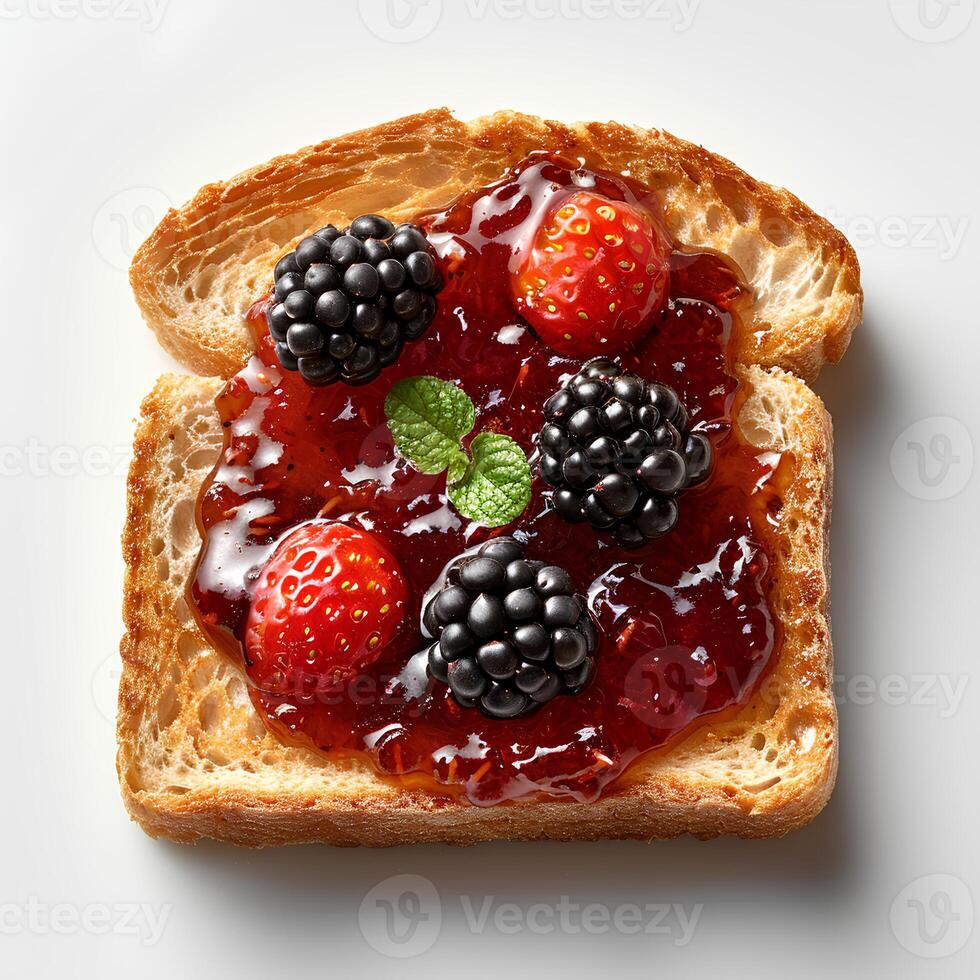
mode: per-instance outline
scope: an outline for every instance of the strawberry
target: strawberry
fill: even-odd
[[[403,622],[408,587],[395,559],[374,535],[342,524],[317,521],[296,528],[281,542],[259,576],[246,623],[245,644],[248,676],[259,689],[276,694],[312,694],[336,690],[377,658]]]
[[[538,228],[526,260],[511,281],[517,308],[545,344],[560,353],[579,357],[616,353],[648,331],[653,313],[663,306],[667,293],[669,247],[650,215],[626,203],[612,200],[588,191],[579,191],[562,200]]]

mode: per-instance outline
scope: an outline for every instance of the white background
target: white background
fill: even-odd
[[[0,973],[6,976],[236,976],[471,976],[559,973],[563,976],[976,977],[980,958],[972,904],[980,899],[977,816],[978,494],[972,454],[980,427],[978,92],[980,25],[972,0],[835,2],[696,0],[422,0],[417,10],[383,0],[259,3],[163,0],[162,19],[148,0],[0,0],[1,255],[5,306],[0,421],[4,612],[3,795],[0,810]],[[167,201],[180,204],[204,183],[307,143],[441,103],[467,118],[507,106],[561,119],[615,119],[668,129],[729,156],[755,176],[790,188],[853,235],[863,266],[868,316],[843,364],[826,370],[818,385],[837,423],[837,494],[833,542],[835,639],[841,699],[842,774],[830,807],[808,828],[782,841],[487,845],[463,851],[432,847],[375,852],[306,847],[257,854],[209,844],[189,849],[147,839],[124,815],[115,784],[112,712],[119,634],[124,479],[117,473],[141,398],[170,363],[141,322],[122,268]],[[691,937],[682,935],[676,910],[662,922],[672,932],[636,935],[555,912],[564,895],[570,904],[671,904],[698,918]],[[428,920],[396,921],[411,957],[391,962],[377,904],[361,901],[380,881],[407,873]],[[465,909],[490,899],[489,921],[470,925]],[[141,935],[131,935],[119,905],[134,905]],[[143,904],[164,920],[160,936],[151,935]],[[398,882],[382,886],[381,898],[397,898]]]

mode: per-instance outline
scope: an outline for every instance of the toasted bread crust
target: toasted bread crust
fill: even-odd
[[[319,143],[253,168],[225,182],[206,185],[186,206],[170,212],[138,252],[130,269],[133,288],[145,318],[163,344],[181,363],[200,374],[228,377],[238,370],[250,349],[242,314],[265,289],[276,260],[300,238],[328,222],[343,223],[359,211],[376,210],[401,220],[444,207],[463,191],[492,181],[535,149],[556,150],[598,169],[629,173],[663,199],[668,226],[681,243],[723,251],[740,265],[757,297],[752,321],[739,339],[738,362],[780,367],[810,381],[824,363],[840,359],[861,316],[863,299],[856,256],[844,236],[787,191],[756,181],[724,158],[665,133],[608,122],[569,125],[505,111],[465,124],[441,108]]]
[[[486,809],[411,789],[378,776],[366,761],[336,761],[304,749],[282,745],[265,729],[247,697],[240,671],[207,645],[183,598],[197,549],[193,502],[222,442],[213,402],[220,380],[165,376],[144,403],[129,481],[128,517],[124,540],[126,563],[124,662],[118,722],[118,768],[126,807],[149,834],[186,842],[208,837],[256,847],[317,840],[338,845],[384,846],[429,840],[464,845],[492,839],[664,838],[686,833],[705,838],[729,833],[747,837],[778,836],[809,821],[823,807],[832,790],[837,764],[836,712],[832,696],[826,548],[831,500],[830,421],[818,397],[797,379],[777,369],[751,367],[741,373],[747,396],[738,418],[743,438],[755,446],[793,454],[796,472],[784,491],[782,517],[766,543],[775,563],[773,610],[784,630],[783,646],[772,674],[754,698],[729,720],[705,725],[677,744],[643,757],[596,803],[522,801]]]

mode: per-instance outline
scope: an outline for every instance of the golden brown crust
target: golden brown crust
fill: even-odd
[[[398,220],[443,207],[465,190],[488,183],[533,150],[556,149],[602,170],[626,171],[663,198],[669,228],[682,243],[724,251],[740,265],[757,295],[753,319],[740,339],[739,362],[782,367],[810,381],[824,363],[840,359],[862,314],[858,261],[844,236],[788,192],[754,180],[726,159],[663,132],[607,123],[564,124],[506,111],[464,125],[442,108],[329,140],[273,160],[225,182],[206,185],[187,206],[169,213],[135,256],[130,277],[142,312],[162,343],[180,362],[201,374],[228,377],[241,367],[250,346],[241,315],[265,288],[276,260],[304,235],[330,221],[341,223],[363,210],[383,211]]]
[[[784,628],[783,646],[775,670],[754,698],[731,719],[703,727],[678,744],[638,761],[608,795],[594,803],[530,802],[484,809],[407,789],[377,777],[367,762],[340,762],[276,742],[252,709],[239,672],[205,643],[182,597],[197,549],[192,503],[222,441],[212,402],[220,381],[165,376],[144,403],[129,483],[129,509],[124,544],[127,566],[118,766],[126,806],[148,833],[186,842],[206,836],[256,847],[307,841],[378,846],[427,841],[467,844],[490,839],[662,838],[687,833],[704,838],[730,833],[748,837],[777,836],[807,822],[822,808],[831,793],[837,764],[836,717],[831,690],[831,656],[827,608],[826,546],[830,505],[830,426],[819,398],[790,374],[753,367],[742,372],[748,395],[739,416],[744,438],[752,444],[794,454],[795,473],[783,492],[782,519],[767,543],[776,563],[773,607]]]

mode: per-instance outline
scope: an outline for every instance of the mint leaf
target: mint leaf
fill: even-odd
[[[472,460],[460,477],[451,481],[448,490],[449,499],[462,515],[487,527],[498,527],[512,522],[523,513],[531,498],[531,476],[529,463],[522,448],[510,436],[494,433],[481,433],[474,438],[471,445]]]
[[[447,492],[450,501],[463,516],[488,527],[497,527],[511,522],[521,515],[530,501],[531,489],[530,467],[524,451],[510,436],[490,432],[478,434],[472,442],[469,455],[461,448],[461,439],[474,428],[475,408],[470,398],[456,385],[431,376],[419,376],[402,380],[394,385],[385,400],[385,412],[398,452],[420,471],[432,475],[447,471]]]
[[[471,431],[475,423],[475,411],[472,401],[458,386],[431,376],[418,376],[397,381],[385,400],[385,413],[398,451],[417,469],[426,474],[437,474],[448,468],[451,478],[464,473],[468,460],[460,446],[460,439]]]

